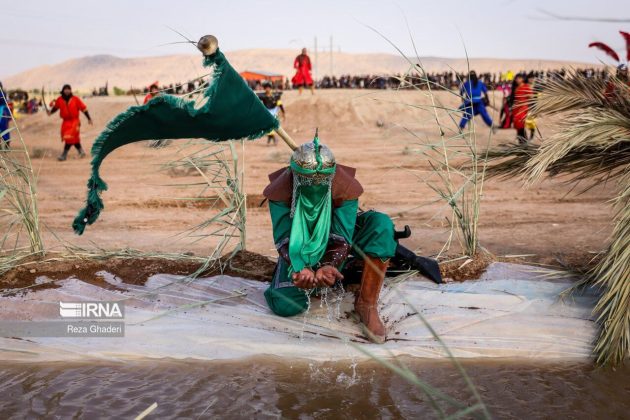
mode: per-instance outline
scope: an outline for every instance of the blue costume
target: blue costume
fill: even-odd
[[[459,109],[463,111],[463,115],[459,125],[460,129],[464,129],[467,123],[476,115],[481,115],[484,122],[490,127],[492,126],[492,120],[486,109],[485,103],[483,101],[483,95],[487,93],[487,87],[482,81],[478,80],[475,86],[470,79],[463,83],[460,89],[460,93],[464,100]]]
[[[8,105],[2,96],[0,99],[0,134],[8,130],[9,123],[11,120],[11,114]],[[10,132],[6,132],[6,133],[2,135],[2,140],[8,144],[10,143]]]

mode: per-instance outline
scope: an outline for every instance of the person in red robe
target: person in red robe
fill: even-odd
[[[523,74],[518,74],[515,78],[514,82],[512,111],[513,125],[517,132],[517,140],[521,143],[526,143],[528,138],[525,131],[526,125],[526,121],[529,110],[529,104],[533,96],[533,91],[531,85],[527,83],[527,80]]]
[[[85,104],[80,98],[73,96],[72,90],[70,85],[66,84],[63,87],[58,98],[52,104],[52,109],[46,113],[50,116],[58,110],[62,119],[61,132],[61,140],[64,144],[64,148],[62,153],[58,158],[59,161],[65,161],[69,150],[73,146],[77,149],[81,158],[86,156],[80,142],[80,123],[79,112],[83,112],[87,119],[89,124],[92,125],[92,120]]]
[[[156,82],[152,84],[149,88],[149,93],[145,96],[143,104],[145,104],[155,97],[159,95],[159,88],[157,80]]]
[[[620,81],[624,82],[630,89],[630,81],[628,75],[628,68],[626,64],[621,64],[617,66],[615,78]],[[616,82],[615,84],[613,80],[609,80],[606,86],[605,93],[604,91],[605,97],[609,100],[613,100],[616,95],[622,94],[625,92],[618,92],[618,88]]]
[[[301,54],[296,57],[294,61],[294,68],[296,69],[296,73],[292,79],[292,83],[294,87],[298,87],[299,93],[300,95],[302,92],[304,87],[306,86],[310,88],[312,94],[314,94],[314,89],[313,80],[311,76],[311,72],[312,68],[310,59],[307,53],[306,48],[303,48]]]
[[[144,98],[143,104],[147,104],[151,100],[161,94],[159,86],[157,81],[149,86],[149,90],[148,94]],[[168,144],[170,142],[167,140],[160,139],[156,140],[151,140],[148,147],[159,148]]]

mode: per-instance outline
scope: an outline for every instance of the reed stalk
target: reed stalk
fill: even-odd
[[[0,140],[0,230],[2,234],[0,241],[0,254],[4,257],[10,254],[26,252],[32,254],[44,254],[44,249],[40,229],[40,224],[37,200],[36,178],[28,151],[16,120],[11,111],[10,116],[13,125],[6,132],[0,133],[0,136],[8,132],[15,134],[12,147],[8,147],[4,142]],[[8,102],[4,91],[0,90],[0,94],[4,100]]]

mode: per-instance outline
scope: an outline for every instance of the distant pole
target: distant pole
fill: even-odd
[[[317,80],[318,70],[318,51],[317,38],[315,35],[314,40],[314,51],[315,59],[314,72],[315,80]]]
[[[333,74],[334,67],[333,64],[333,37],[331,34],[330,39],[330,75],[332,78]]]

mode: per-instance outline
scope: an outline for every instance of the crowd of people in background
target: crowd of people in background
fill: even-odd
[[[427,81],[432,89],[458,89],[467,78],[467,74],[450,71],[424,73],[420,68],[419,70],[406,74],[399,73],[392,75],[351,75],[333,76],[325,75],[315,83],[316,88],[325,89],[335,88],[340,89],[400,89],[411,88],[428,89]],[[503,84],[512,82],[517,74],[525,75],[530,80],[538,79],[555,78],[563,79],[568,72],[564,69],[558,70],[538,70],[522,71],[515,73],[510,70],[503,72],[492,72],[476,73],[478,79],[490,89],[494,89]],[[584,68],[576,71],[588,77],[607,77],[607,69]]]
[[[132,88],[124,90],[114,86],[113,90],[114,95],[141,95],[139,94],[147,95],[153,89],[163,93],[175,95],[191,94],[203,87],[204,81],[202,78],[198,78],[182,83],[172,83],[160,86],[158,81],[142,88]],[[92,89],[91,96],[110,96],[110,91],[107,84],[103,87],[95,88]]]
[[[432,72],[422,76],[420,74],[408,75],[398,74],[385,76],[381,75],[350,75],[332,76],[326,75],[321,78],[314,80],[312,85],[300,84],[309,88],[322,89],[427,89],[427,80],[431,84],[431,89],[438,90],[453,89],[458,90],[466,78],[466,73],[444,72]],[[523,74],[530,80],[552,78],[563,78],[567,75],[566,70],[557,70],[535,71],[522,71],[517,73],[510,71],[499,73],[477,73],[479,79],[491,90],[497,89],[506,84],[511,84],[516,74]],[[263,90],[263,85],[270,84],[274,90],[285,90],[300,89],[300,85],[292,84],[292,79],[287,78],[283,81],[251,80],[246,82],[252,90]],[[606,70],[592,69],[581,69],[577,71],[589,77],[607,77]],[[162,87],[161,90],[170,91],[169,87]]]
[[[158,82],[155,82],[151,85],[142,89],[142,93],[146,95],[150,92],[151,88],[156,88],[162,93],[179,95],[180,94],[189,94],[194,92],[203,87],[204,81],[202,78],[197,78],[186,82],[166,85],[159,86]]]
[[[11,111],[15,111],[24,114],[32,114],[37,113],[39,109],[42,105],[41,99],[37,98],[31,97],[28,92],[20,89],[5,92],[7,101],[11,108]]]
[[[419,73],[411,75],[396,74],[387,76],[377,75],[358,75],[324,76],[319,79],[303,79],[299,76],[291,79],[286,78],[282,81],[254,80],[246,81],[251,90],[262,91],[267,84],[271,86],[273,90],[287,90],[308,88],[312,89],[408,89],[412,88],[427,89],[427,80],[433,90],[458,90],[467,77],[465,73],[450,72],[434,72],[423,75]],[[511,71],[491,73],[487,72],[477,74],[478,79],[484,83],[490,90],[500,89],[507,84],[511,84],[516,74],[521,74],[526,76],[528,80],[555,78],[563,79],[566,75],[566,70],[529,71],[523,71],[516,73]],[[123,92],[125,94],[137,94],[148,95],[151,88],[156,89],[161,93],[182,95],[194,93],[203,87],[204,79],[195,79],[191,81],[161,85],[156,82],[148,86]],[[588,77],[607,77],[607,70],[589,68],[577,70]],[[91,96],[106,96],[110,93],[95,88]],[[39,102],[33,98],[33,103],[36,107]]]
[[[384,76],[380,75],[351,75],[331,76],[327,75],[313,81],[312,85],[299,82],[295,85],[292,79],[287,78],[283,81],[252,80],[246,81],[252,90],[262,90],[264,85],[270,84],[274,90],[287,90],[308,88],[323,89],[428,89],[427,80],[433,90],[458,90],[467,78],[466,73],[450,72],[432,72],[425,75],[417,74],[409,75],[397,74]],[[517,73],[512,71],[491,73],[477,73],[477,77],[491,90],[499,89],[503,86],[511,84],[517,74],[522,74],[529,80],[556,78],[563,79],[568,73],[564,70],[528,71],[521,71]],[[577,70],[588,77],[598,77],[607,78],[606,70],[588,68]],[[164,87],[160,89],[171,90]]]
[[[536,93],[538,82],[551,79],[563,79],[570,74],[567,70],[532,70],[515,73],[510,70],[505,72],[461,73],[450,71],[426,73],[419,67],[410,72],[384,76],[372,75],[360,75],[324,76],[319,79],[313,78],[311,62],[305,48],[294,60],[295,75],[291,79],[275,80],[245,80],[252,90],[259,91],[264,90],[259,96],[269,110],[277,117],[279,111],[284,112],[280,98],[283,90],[297,89],[300,95],[305,87],[314,94],[316,89],[424,89],[457,91],[462,99],[460,110],[462,115],[459,126],[462,131],[474,117],[479,115],[485,124],[494,131],[498,128],[515,128],[519,142],[524,143],[532,139],[538,130],[534,120],[528,117],[528,105]],[[47,111],[49,115],[59,110],[63,121],[61,134],[65,149],[59,159],[64,161],[71,146],[76,147],[81,157],[85,154],[80,146],[79,127],[79,113],[83,111],[90,124],[91,120],[84,103],[72,94],[70,87],[66,85],[57,99],[49,105],[53,108]],[[207,82],[200,77],[183,83],[173,83],[162,86],[156,81],[143,88],[124,91],[114,86],[114,94],[144,94],[144,104],[160,94],[185,95],[201,91]],[[33,114],[44,105],[41,99],[29,97],[29,93],[20,89],[6,92],[7,100],[0,102],[0,114],[3,123],[7,123],[11,112],[16,111],[23,114]],[[601,78],[605,80],[610,76],[608,68],[583,68],[575,71],[588,78]],[[497,91],[503,94],[500,104],[490,104],[488,91]],[[108,84],[91,92],[93,96],[109,96]],[[493,121],[488,111],[489,106],[500,112],[498,121]],[[3,144],[9,145],[10,133],[4,133]],[[268,143],[276,144],[274,133],[269,133]],[[5,131],[7,124],[0,124],[0,132]]]

